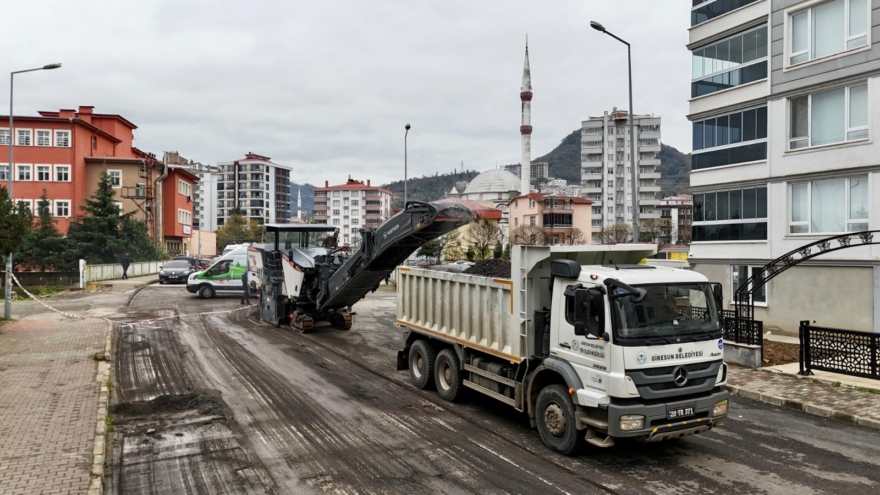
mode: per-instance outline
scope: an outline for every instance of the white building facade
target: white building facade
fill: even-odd
[[[599,232],[604,227],[610,227],[616,224],[632,224],[632,190],[631,186],[629,116],[627,111],[619,111],[615,108],[612,112],[606,112],[602,117],[592,117],[582,122],[581,155],[582,162],[581,175],[581,194],[593,202],[592,232]],[[661,117],[650,115],[636,115],[633,123],[636,142],[636,157],[638,219],[660,218],[658,194],[661,188],[657,184],[660,174],[657,169],[661,162],[657,156],[661,149],[660,133]]]
[[[701,3],[693,8],[689,47],[693,64],[689,120],[693,127],[691,190],[694,200],[694,224],[690,257],[692,267],[722,285],[729,304],[734,290],[764,264],[804,245],[833,235],[879,228],[880,202],[871,199],[880,184],[880,146],[875,123],[880,122],[880,47],[872,47],[872,35],[880,26],[880,0],[761,0],[726,2],[715,0]],[[880,249],[868,246],[841,250],[814,258],[779,275],[754,295],[755,316],[767,326],[795,333],[799,320],[815,320],[818,325],[865,331],[880,331]]]
[[[291,167],[272,162],[270,157],[247,152],[245,158],[233,161],[218,163],[216,213],[217,227],[221,227],[234,210],[238,209],[245,218],[255,220],[259,223],[288,223],[291,219],[290,177]]]
[[[199,181],[194,184],[193,208],[194,214],[192,226],[194,230],[209,232],[217,231],[217,184],[219,167],[204,164],[183,158],[176,152],[165,152],[164,159],[165,164],[178,166],[199,177]]]
[[[391,209],[392,195],[391,191],[377,186],[372,186],[369,179],[365,182],[349,178],[345,184],[330,186],[328,181],[325,181],[325,187],[314,187],[314,223],[331,225],[339,228],[339,239],[340,245],[357,245],[360,240],[359,228],[377,228],[391,217]]]

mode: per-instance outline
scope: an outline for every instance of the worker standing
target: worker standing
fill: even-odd
[[[249,298],[248,275],[247,269],[241,276],[243,292],[240,304],[250,304]]]

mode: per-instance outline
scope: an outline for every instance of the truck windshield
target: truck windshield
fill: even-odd
[[[279,232],[279,247],[284,250],[289,250],[293,248],[306,247],[313,248],[322,246],[323,241],[326,237],[334,235],[332,231],[327,232],[303,231],[289,231],[287,232]],[[341,245],[341,241],[338,243]]]
[[[711,288],[708,283],[691,283],[687,284],[661,284],[637,286],[646,291],[646,296],[640,303],[634,303],[632,297],[620,297],[613,300],[612,304],[615,325],[615,338],[622,344],[629,343],[633,345],[661,343],[674,343],[715,339],[721,338],[721,326],[718,319]]]

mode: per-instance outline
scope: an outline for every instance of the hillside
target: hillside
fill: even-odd
[[[581,131],[578,129],[563,138],[559,145],[548,153],[533,160],[533,162],[549,162],[549,173],[552,178],[564,179],[573,184],[580,183],[581,155],[580,141]]]
[[[689,186],[689,173],[691,166],[691,158],[690,154],[684,154],[672,146],[662,145],[659,155],[661,163],[657,170],[661,173],[661,178],[657,181],[661,187],[661,195],[664,197],[688,192]]]
[[[447,194],[457,181],[470,181],[480,173],[477,171],[466,171],[461,173],[439,174],[429,176],[410,178],[408,180],[407,192],[409,200],[428,201],[433,201],[447,196]],[[403,205],[403,180],[381,186],[391,190],[394,196],[393,208],[401,208]]]

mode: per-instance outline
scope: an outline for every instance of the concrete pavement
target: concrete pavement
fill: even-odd
[[[110,289],[116,292],[124,292],[148,285],[158,283],[159,279],[158,274],[152,274],[136,277],[131,277],[127,279],[115,279],[89,283],[89,285],[98,288]]]

